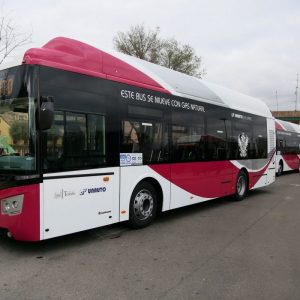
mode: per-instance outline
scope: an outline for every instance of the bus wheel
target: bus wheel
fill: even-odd
[[[236,184],[236,189],[235,198],[238,202],[239,201],[243,200],[246,196],[248,189],[248,179],[247,175],[245,171],[241,170],[238,175],[237,177]]]
[[[283,164],[282,160],[280,160],[278,168],[277,176],[281,176],[283,172]]]
[[[145,181],[139,183],[135,188],[132,194],[130,202],[129,217],[129,222],[132,228],[142,228],[149,225],[155,218],[157,213],[157,194],[155,189],[151,183]]]

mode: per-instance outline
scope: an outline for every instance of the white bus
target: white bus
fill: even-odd
[[[300,171],[300,125],[281,120],[275,119],[276,135],[276,172],[279,177],[283,172],[288,171]]]
[[[55,38],[42,47],[28,50],[20,63],[1,71],[0,129],[2,145],[0,160],[0,200],[1,204],[0,227],[17,240],[36,241],[55,237],[128,220],[133,227],[139,228],[150,224],[158,213],[228,195],[235,195],[237,200],[243,200],[248,190],[270,185],[275,179],[275,122],[267,106],[259,100],[148,62],[118,53],[109,53],[72,39]]]

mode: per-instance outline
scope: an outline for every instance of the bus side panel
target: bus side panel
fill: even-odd
[[[8,215],[1,212],[0,217],[0,227],[8,230],[12,234],[13,238],[17,240],[28,241],[40,241],[40,224],[39,193],[39,184],[31,184],[33,185],[28,185],[10,188],[0,191],[0,201],[7,198],[17,196],[23,196],[22,210],[19,214],[13,215]]]
[[[167,179],[170,178],[170,166],[166,164],[158,164],[160,165],[142,166],[126,166],[120,168],[120,221],[125,221],[129,219],[129,209],[130,199],[134,189],[139,182],[146,178],[150,178],[156,180],[160,185],[162,189],[163,196],[162,211],[170,210],[170,181]],[[161,174],[160,174],[154,170],[159,169]]]
[[[62,173],[49,174],[44,178],[43,187],[43,218],[41,225],[42,239],[46,239],[94,228],[114,223],[119,221],[119,167],[94,170],[91,174],[91,170],[87,171],[77,171]]]
[[[283,170],[285,171],[298,170],[299,170],[299,163],[300,165],[299,156],[296,154],[285,154],[283,155],[282,155],[284,166]]]
[[[283,155],[281,154],[277,154],[276,157],[276,172],[280,171],[279,170],[279,165],[282,164],[283,170],[283,172],[290,171],[298,169],[298,168],[295,163],[295,159],[296,155],[291,155],[287,154]]]
[[[278,172],[281,165],[283,173],[285,171],[300,170],[300,126],[292,123],[287,122],[280,120],[276,120],[276,129],[277,129],[276,133],[277,137],[276,168],[276,172]]]
[[[228,195],[233,194],[234,192],[233,172],[235,168],[229,161],[214,161],[209,162],[197,162],[178,164],[171,164],[171,179],[172,183],[171,196],[172,199],[171,204],[171,209],[197,203],[211,199]]]

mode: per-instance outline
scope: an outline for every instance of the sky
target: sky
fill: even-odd
[[[271,110],[295,110],[296,97],[295,93],[297,73],[300,73],[300,0],[223,0],[147,0],[87,0],[83,1],[73,0],[1,0],[0,5],[0,14],[12,20],[15,27],[21,32],[32,32],[32,42],[24,47],[17,49],[12,56],[22,54],[27,48],[40,47],[54,37],[63,36],[76,39],[90,44],[98,48],[113,49],[113,38],[118,31],[128,31],[131,25],[144,24],[146,28],[153,29],[160,26],[160,34],[162,38],[174,38],[180,42],[192,46],[197,54],[202,57],[202,61],[207,73],[204,79],[218,84],[261,99],[266,102]],[[297,109],[300,110],[300,89],[298,89]]]

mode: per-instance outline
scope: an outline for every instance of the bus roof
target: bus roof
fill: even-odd
[[[293,123],[277,119],[275,121],[275,125],[277,130],[288,131],[293,132],[300,133],[300,125]]]
[[[176,71],[130,56],[120,53],[112,51],[103,51],[81,42],[71,39],[62,37],[58,37],[51,40],[41,48],[34,48],[30,49],[24,54],[23,63],[28,64],[34,64],[47,66],[102,78],[169,94],[218,105],[266,117],[272,118],[271,112],[265,103],[260,100],[240,93]]]

